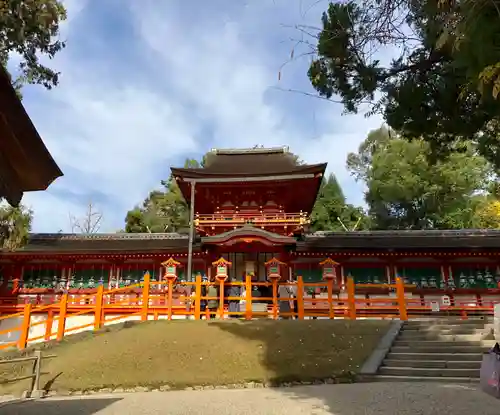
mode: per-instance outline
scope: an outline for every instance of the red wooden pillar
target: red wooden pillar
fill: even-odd
[[[8,281],[11,275],[10,267],[5,264],[4,265],[0,265],[0,275],[2,278],[0,281],[0,295],[5,294],[7,294],[7,291]]]
[[[23,276],[23,265],[25,265],[21,262],[16,262],[12,267],[12,271],[11,276],[13,284],[12,285],[12,294],[16,294],[18,293]]]
[[[385,271],[386,279],[388,284],[392,284],[395,283],[395,279],[397,275],[397,270],[396,265],[395,265],[393,260],[388,260],[386,263],[385,267]]]
[[[290,263],[291,258],[289,252],[284,251],[279,254],[279,255],[278,259],[286,265],[285,267],[282,267],[280,279],[280,281],[286,281],[289,279],[290,271],[291,264]]]
[[[450,277],[450,267],[448,263],[447,262],[443,262],[440,268],[441,268],[441,277],[443,282],[447,285]]]

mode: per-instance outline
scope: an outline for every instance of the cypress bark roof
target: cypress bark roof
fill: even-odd
[[[51,156],[25,110],[11,84],[10,79],[4,68],[0,64],[0,198],[6,198],[11,205],[18,205],[25,191],[35,191],[44,190],[57,178],[63,174]]]
[[[460,230],[458,231],[373,231],[343,232],[319,232],[306,235],[304,239],[297,241],[296,250],[302,252],[312,251],[321,252],[332,252],[350,250],[362,250],[377,251],[392,250],[396,251],[453,249],[500,249],[500,230]],[[39,253],[102,252],[150,252],[154,251],[179,252],[187,252],[188,246],[188,236],[176,233],[152,234],[134,234],[118,233],[116,234],[96,234],[92,235],[72,234],[31,234],[29,244],[15,252],[26,253]],[[205,238],[197,239],[194,245],[195,251],[199,251]]]
[[[268,176],[288,174],[308,174],[323,173],[326,168],[326,163],[310,165],[298,165],[296,156],[285,147],[278,148],[231,149],[217,149],[213,150],[206,155],[205,164],[204,168],[172,168],[171,170],[174,176],[179,176],[185,178],[196,178],[229,176],[233,177],[242,176]]]

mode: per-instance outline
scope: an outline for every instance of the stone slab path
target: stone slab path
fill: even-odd
[[[193,391],[155,392],[105,395],[92,395],[80,397],[50,398],[44,400],[0,405],[0,414],[5,415],[157,415],[161,414],[176,415],[317,415],[466,415],[474,414],[489,415],[500,415],[500,401],[483,393],[474,385],[450,385],[438,383],[367,383],[346,385],[323,385],[276,389],[215,390]]]

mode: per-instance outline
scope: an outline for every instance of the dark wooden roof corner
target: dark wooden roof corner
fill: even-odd
[[[10,82],[10,78],[5,69],[0,64],[0,198],[5,198],[12,205],[16,206],[20,203],[23,193],[27,191],[33,191],[46,190],[51,183],[63,174],[48,151]]]

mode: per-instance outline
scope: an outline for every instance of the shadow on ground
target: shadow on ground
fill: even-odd
[[[75,399],[52,400],[46,400],[28,401],[21,403],[12,403],[0,404],[0,413],[3,415],[87,415],[93,415],[119,401],[123,398],[89,398]]]
[[[283,392],[298,403],[309,399],[313,406],[319,410],[321,414],[342,415],[429,415],[442,414],[467,415],[474,413],[484,415],[497,415],[499,411],[499,401],[483,393],[478,386],[471,385],[446,384],[427,382],[401,382],[395,383],[389,382],[377,383],[329,385],[293,388]],[[322,401],[323,406],[317,404]]]
[[[277,385],[288,382],[299,382],[304,381],[321,383],[326,380],[337,383],[352,382],[355,374],[374,349],[389,326],[389,322],[381,321],[314,320],[277,320],[237,321],[226,320],[208,323],[234,336],[247,340],[255,345],[261,364],[266,370],[269,383]]]
[[[324,404],[313,403],[313,406],[324,411],[329,407],[332,414],[345,415],[354,415],[349,405],[334,405],[331,399],[332,384],[352,383],[361,366],[375,348],[389,326],[389,322],[381,321],[312,320],[262,320],[260,321],[232,321],[212,322],[213,325],[236,336],[253,341],[261,342],[262,346],[261,362],[270,375],[268,383],[275,386],[285,383],[298,384],[305,382],[315,385],[324,385],[324,387],[299,387],[288,390],[283,388],[283,393],[290,394],[290,398],[303,400],[312,399]]]

